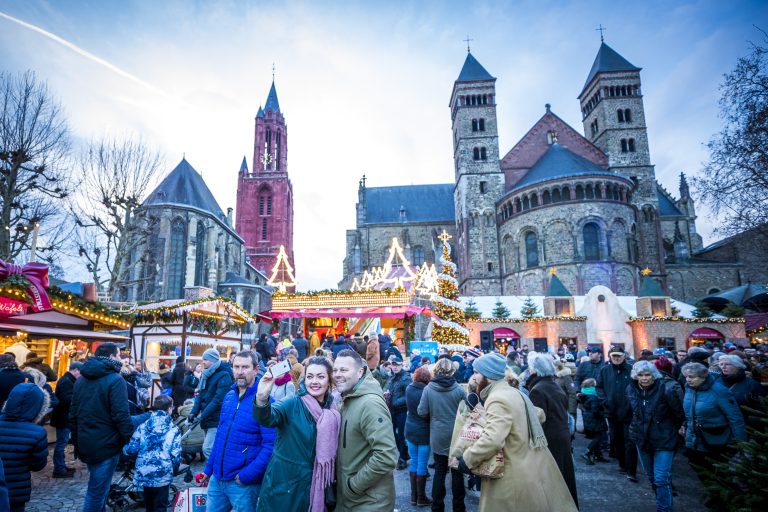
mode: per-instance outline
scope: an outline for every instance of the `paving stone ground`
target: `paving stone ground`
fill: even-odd
[[[653,493],[647,480],[639,469],[640,483],[634,484],[618,473],[617,463],[598,464],[588,467],[578,455],[585,450],[586,440],[578,433],[574,447],[579,497],[582,512],[635,512],[655,509]],[[49,458],[49,465],[41,471],[33,474],[33,486],[32,499],[26,509],[32,512],[80,512],[82,505],[88,478],[86,466],[77,460],[70,464],[78,470],[73,479],[52,479],[52,463]],[[679,510],[696,511],[705,510],[701,497],[701,486],[682,455],[677,455],[673,470],[673,479],[678,495],[675,499],[675,508]],[[406,470],[396,472],[397,511],[402,512],[424,511],[429,509],[412,507],[409,501],[410,496],[408,475]],[[479,510],[479,492],[468,491],[465,502],[468,512]],[[446,510],[451,512],[450,485],[447,485]],[[182,477],[176,477],[176,484],[183,488],[189,485],[184,483]],[[202,468],[198,461],[192,465],[195,473]],[[428,490],[432,486],[429,479]],[[49,447],[52,454],[53,445]]]

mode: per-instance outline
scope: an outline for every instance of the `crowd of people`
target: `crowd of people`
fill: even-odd
[[[510,349],[505,355],[470,347],[458,354],[442,348],[436,358],[413,351],[407,366],[401,351],[388,335],[322,337],[314,332],[280,340],[276,333],[262,335],[253,348],[225,356],[212,348],[204,352],[200,363],[190,367],[181,356],[170,369],[162,363],[158,371],[162,390],[149,404],[153,377],[141,363],[123,359],[116,344],[102,343],[86,362],[74,362],[51,390],[57,375],[32,352],[21,366],[9,352],[0,356],[0,510],[22,511],[31,498],[31,474],[47,466],[48,444],[44,421],[56,429],[52,477],[70,479],[76,471],[65,463],[68,443],[89,471],[83,512],[103,512],[117,466],[132,463],[134,484],[143,488],[145,510],[166,512],[171,507],[169,487],[183,459],[199,455],[205,464],[195,481],[207,487],[207,511],[382,511],[395,509],[394,471],[408,471],[411,505],[445,511],[446,483],[450,477],[452,511],[464,512],[467,489],[480,490],[480,510],[573,511],[579,507],[572,445],[578,430],[589,440],[587,450],[576,454],[588,465],[616,462],[618,471],[635,484],[639,465],[653,488],[658,512],[673,510],[672,461],[682,451],[699,475],[715,458],[729,451],[734,440],[745,440],[751,419],[741,407],[756,407],[764,394],[765,361],[761,353],[697,346],[678,352],[644,350],[634,362],[619,345],[609,348],[607,361],[599,345],[580,352],[562,347],[552,354]],[[484,410],[482,429],[470,445],[456,453],[455,442],[467,411]],[[477,477],[490,460],[504,461],[500,478]],[[188,429],[199,431],[198,446],[188,452],[180,434]],[[723,505],[710,498],[708,505],[716,510]]]

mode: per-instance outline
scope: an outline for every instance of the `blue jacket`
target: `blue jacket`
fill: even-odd
[[[340,351],[345,349],[354,350],[346,341],[345,339],[340,337],[333,342],[331,346],[332,355],[334,359],[335,359]]]
[[[457,382],[462,383],[466,382],[465,378],[465,365],[462,355],[455,354],[450,357],[451,361],[458,363],[458,368],[454,374]]]
[[[261,483],[273,450],[276,435],[274,429],[262,427],[253,416],[253,400],[257,391],[258,379],[246,390],[242,397],[239,396],[239,390],[235,384],[226,395],[222,404],[220,419],[211,455],[205,464],[204,474],[215,475],[219,481],[232,481],[237,476],[243,485]]]
[[[173,479],[174,468],[178,467],[181,461],[181,434],[179,430],[173,423],[171,416],[163,411],[156,411],[151,414],[150,418],[140,425],[134,433],[128,445],[124,447],[123,451],[126,455],[137,456],[134,475],[134,483],[141,487],[159,487],[170,484]]]
[[[408,409],[405,425],[405,436],[406,440],[416,445],[429,445],[429,439],[430,423],[429,418],[424,418],[418,415],[418,408],[426,383],[415,381],[408,385],[406,391],[407,411]]]
[[[698,451],[708,451],[702,440],[696,438],[693,406],[695,397],[695,410],[696,424],[713,432],[723,431],[717,435],[709,435],[708,439],[710,444],[716,444],[724,443],[732,437],[738,440],[747,440],[744,420],[738,405],[732,394],[720,381],[710,374],[702,384],[697,388],[686,387],[684,402],[684,408],[687,421],[686,428],[686,447]]]
[[[464,377],[463,382],[468,382],[469,380],[472,376],[474,372],[473,367],[473,360],[467,362],[464,371]]]
[[[232,385],[234,380],[231,365],[222,361],[220,365],[207,380],[205,389],[200,390],[198,395],[195,399],[194,405],[191,414],[199,417],[201,429],[215,428],[219,421],[223,399]]]
[[[9,498],[7,485],[5,479],[2,460],[0,458],[0,510],[9,510],[10,508]]]

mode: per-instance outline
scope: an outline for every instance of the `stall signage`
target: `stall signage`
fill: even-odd
[[[432,362],[436,362],[438,355],[438,342],[434,341],[410,341],[411,358],[413,358],[413,354],[414,350],[418,350],[420,357],[426,356],[430,358]]]
[[[0,317],[7,317],[26,313],[27,308],[28,304],[23,302],[17,301],[3,297],[0,297]]]

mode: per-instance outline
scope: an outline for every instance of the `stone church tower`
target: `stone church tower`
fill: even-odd
[[[661,233],[659,203],[654,167],[651,163],[639,68],[633,65],[603,42],[600,47],[583,89],[579,97],[583,118],[584,133],[587,138],[607,155],[609,169],[632,180],[635,185],[631,200],[637,211],[637,225],[640,251],[639,264],[651,268],[665,283],[664,251]]]
[[[285,247],[291,266],[294,266],[293,239],[293,203],[292,184],[287,173],[287,128],[284,117],[280,110],[275,85],[273,81],[265,106],[259,108],[255,121],[253,171],[249,170],[244,156],[238,176],[236,219],[236,231],[245,239],[246,257],[252,266],[269,276],[281,244]]]
[[[500,171],[495,95],[495,80],[472,55],[468,53],[460,74],[454,85],[449,106],[451,110],[456,188],[454,192],[457,240],[456,245],[458,254],[452,256],[458,263],[460,292],[464,295],[497,295],[501,294],[498,232],[496,218],[496,200],[504,193],[504,174]]]

